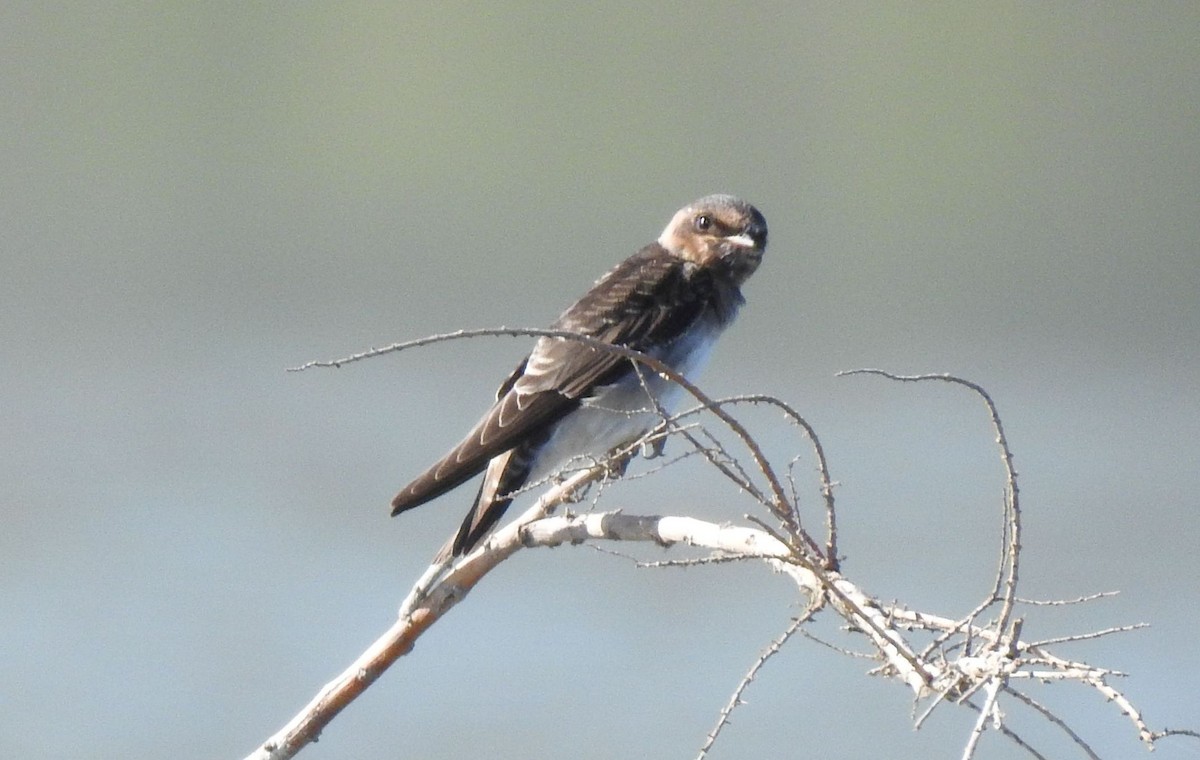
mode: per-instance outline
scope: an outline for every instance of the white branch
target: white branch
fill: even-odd
[[[812,570],[798,563],[788,547],[764,531],[741,526],[717,524],[687,517],[628,515],[614,511],[568,516],[541,517],[552,502],[557,503],[587,479],[585,472],[554,490],[554,499],[545,498],[519,518],[496,532],[472,553],[449,566],[433,566],[409,596],[400,619],[351,666],[323,688],[307,707],[246,760],[284,760],[316,737],[322,727],[397,658],[408,652],[417,638],[453,606],[491,569],[522,548],[559,546],[597,540],[654,542],[661,545],[686,544],[730,557],[759,559],[789,577],[814,608],[826,604],[850,624],[850,630],[868,638],[882,664],[875,671],[905,683],[919,699],[936,692],[960,700],[986,684],[989,697],[983,713],[998,716],[997,691],[1010,677],[1076,681],[1091,686],[1120,707],[1136,725],[1142,739],[1152,746],[1154,737],[1131,703],[1103,680],[1112,672],[1056,657],[1021,640],[999,648],[993,642],[1002,637],[994,627],[967,625],[951,618],[912,611],[881,602],[838,573]],[[941,648],[939,657],[918,657],[902,631],[956,632],[962,637],[992,643],[973,654],[965,652],[954,660]],[[1025,662],[1040,664],[1039,669],[1021,670]]]

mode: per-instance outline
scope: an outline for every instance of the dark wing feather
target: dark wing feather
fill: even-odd
[[[513,494],[524,485],[534,463],[537,451],[547,435],[543,434],[524,441],[493,458],[487,466],[483,480],[471,508],[464,518],[457,533],[444,550],[439,559],[466,553],[495,526],[513,500]]]
[[[521,394],[513,391],[513,386],[523,374],[528,361],[528,356],[498,390],[496,403],[457,446],[405,487],[392,501],[393,515],[418,506],[451,490],[485,469],[492,458],[514,446],[522,437],[559,419],[578,404],[568,398],[556,393]]]
[[[685,333],[710,302],[713,285],[708,272],[694,267],[673,256],[657,244],[652,244],[628,259],[603,278],[581,299],[558,318],[552,329],[581,333],[607,343],[649,352],[664,346]],[[531,393],[553,390],[575,400],[585,398],[597,387],[613,383],[632,370],[632,364],[625,357],[563,338],[541,338],[530,357],[525,371],[513,387],[517,393]]]
[[[495,404],[458,446],[403,489],[392,502],[394,515],[417,506],[456,487],[485,469],[491,459],[530,437],[539,435],[579,405],[596,387],[615,382],[634,368],[627,358],[567,339],[542,337],[533,351],[500,387]],[[706,272],[684,263],[654,243],[615,267],[554,323],[553,329],[582,333],[605,342],[647,351],[666,344],[686,331],[710,301],[713,286]]]

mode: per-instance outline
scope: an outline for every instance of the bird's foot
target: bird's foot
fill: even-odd
[[[617,454],[615,450],[600,463],[604,466],[603,480],[607,481],[618,480],[624,476],[630,464],[635,455],[635,451],[622,454]]]
[[[664,454],[666,442],[666,435],[658,435],[643,440],[640,445],[640,453],[643,458],[649,460],[660,457]]]

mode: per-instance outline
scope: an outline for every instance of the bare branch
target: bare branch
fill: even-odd
[[[415,640],[469,591],[489,571],[522,547],[567,545],[597,539],[651,541],[663,545],[683,543],[735,556],[761,559],[791,577],[810,604],[810,611],[825,602],[869,641],[884,664],[877,672],[908,684],[918,696],[927,692],[928,683],[961,701],[978,686],[1023,676],[1046,680],[1075,680],[1096,689],[1131,717],[1147,745],[1166,735],[1191,735],[1184,731],[1151,733],[1131,703],[1103,680],[1112,672],[1058,658],[1019,640],[1010,649],[993,647],[980,650],[981,654],[938,662],[926,659],[917,661],[898,629],[941,631],[962,629],[960,621],[883,604],[837,574],[817,574],[795,562],[790,548],[764,532],[744,527],[716,524],[685,517],[644,517],[612,512],[543,517],[551,501],[562,500],[582,484],[589,473],[581,473],[516,520],[500,529],[468,556],[433,573],[434,582],[411,593],[398,622],[338,678],[325,687],[311,705],[250,757],[262,760],[288,758],[314,737],[329,720],[398,657],[410,650]],[[1002,638],[992,627],[970,626],[964,633],[994,643]],[[1026,662],[1042,663],[1051,670],[1044,672],[1023,672]],[[1036,756],[1041,757],[1004,726],[1000,730]]]
[[[1130,700],[1107,682],[1121,673],[1055,655],[1048,648],[1142,628],[1142,623],[1035,641],[1021,640],[1023,620],[1014,613],[1016,604],[1039,606],[1074,604],[1105,597],[1107,593],[1054,602],[1029,601],[1017,596],[1021,534],[1019,491],[1012,456],[996,406],[980,385],[949,375],[901,376],[870,368],[840,374],[875,374],[901,381],[939,380],[965,386],[981,397],[989,412],[1006,473],[1000,559],[989,596],[965,617],[956,619],[914,610],[875,598],[838,572],[837,524],[832,485],[823,449],[812,427],[792,408],[774,397],[749,395],[713,400],[659,360],[634,350],[564,331],[499,328],[448,333],[396,344],[328,362],[311,362],[294,370],[320,366],[335,367],[379,355],[453,339],[502,335],[570,339],[630,359],[640,376],[652,371],[682,386],[699,406],[671,417],[650,397],[663,422],[654,430],[604,462],[587,461],[516,518],[493,533],[467,556],[428,567],[404,601],[397,622],[343,673],[324,687],[303,711],[249,757],[259,760],[290,758],[331,720],[497,565],[521,549],[607,541],[644,541],[667,547],[680,543],[708,550],[707,556],[643,563],[638,566],[663,567],[757,560],[788,576],[806,602],[805,610],[753,663],[718,716],[698,755],[705,757],[740,704],[746,689],[773,655],[798,632],[815,640],[801,625],[827,606],[846,623],[846,632],[871,651],[866,656],[826,641],[821,643],[843,653],[869,657],[878,664],[869,672],[905,684],[914,696],[914,709],[926,705],[915,723],[918,728],[939,705],[963,705],[980,713],[961,755],[973,759],[989,725],[1037,759],[1044,757],[1006,724],[1001,701],[1013,696],[1063,730],[1088,757],[1096,757],[1090,746],[1048,708],[1012,686],[1014,682],[1075,682],[1095,691],[1127,715],[1148,748],[1166,736],[1200,737],[1192,730],[1151,731]],[[770,514],[745,516],[757,528],[707,522],[687,517],[634,516],[611,510],[552,517],[555,506],[577,498],[589,483],[600,482],[591,499],[595,507],[604,495],[604,479],[639,448],[675,434],[691,442],[691,451],[653,467],[644,477],[688,456],[701,455]],[[784,471],[789,490],[746,426],[730,411],[742,404],[773,406],[804,431],[815,451],[826,515],[826,538],[823,548],[803,529],[792,458]],[[683,422],[688,416],[710,412],[732,431],[754,460],[754,468],[744,468],[718,436],[701,424]],[[980,620],[995,605],[1000,606],[995,621]]]
[[[343,672],[323,687],[304,709],[249,756],[246,760],[283,760],[291,757],[308,743],[316,741],[323,728],[399,658],[409,652],[418,638],[460,600],[487,573],[520,547],[515,535],[526,521],[539,519],[559,504],[572,498],[576,489],[603,474],[604,468],[597,467],[578,474],[550,490],[514,522],[485,541],[483,545],[452,566],[444,563],[431,565],[414,586],[402,604],[398,620]],[[510,538],[507,542],[496,538],[506,535]]]

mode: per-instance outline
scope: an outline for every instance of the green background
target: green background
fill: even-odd
[[[444,345],[341,369],[286,375],[284,367],[448,329],[505,325],[543,326],[605,270],[655,237],[677,207],[707,192],[734,192],[756,203],[771,224],[769,256],[746,288],[748,308],[717,350],[703,385],[714,394],[767,391],[791,402],[821,431],[839,488],[846,572],[872,592],[946,615],[965,613],[991,584],[1003,478],[982,407],[961,390],[832,376],[851,367],[957,373],[986,385],[1002,408],[1022,481],[1026,523],[1024,596],[1055,599],[1120,588],[1117,600],[1028,613],[1027,636],[1039,638],[1146,620],[1154,628],[1061,650],[1133,674],[1118,683],[1156,726],[1200,728],[1197,579],[1200,395],[1200,7],[1196,3],[796,4],[378,4],[354,3],[7,4],[0,12],[0,677],[0,756],[16,758],[241,757],[279,727],[389,623],[410,582],[462,516],[471,486],[394,521],[386,516],[391,494],[469,428],[529,341],[494,339]],[[304,757],[691,757],[752,659],[799,608],[786,583],[755,566],[649,571],[585,548],[530,552],[503,566],[326,732]],[[915,734],[904,689],[863,675],[870,665],[795,639],[753,685],[714,757],[957,757],[974,713],[946,708]],[[696,466],[613,488],[604,506],[732,520],[752,507]],[[1144,757],[1130,723],[1093,691],[1063,684],[1034,689],[1106,757]],[[1075,757],[1062,734],[1009,702],[1013,726],[1050,757]],[[749,418],[775,456],[807,450],[774,414]],[[1155,758],[1196,757],[1197,742],[1166,740]],[[1025,756],[990,734],[980,758]],[[807,506],[816,503],[809,462],[796,466]],[[829,639],[855,644],[827,623]]]

